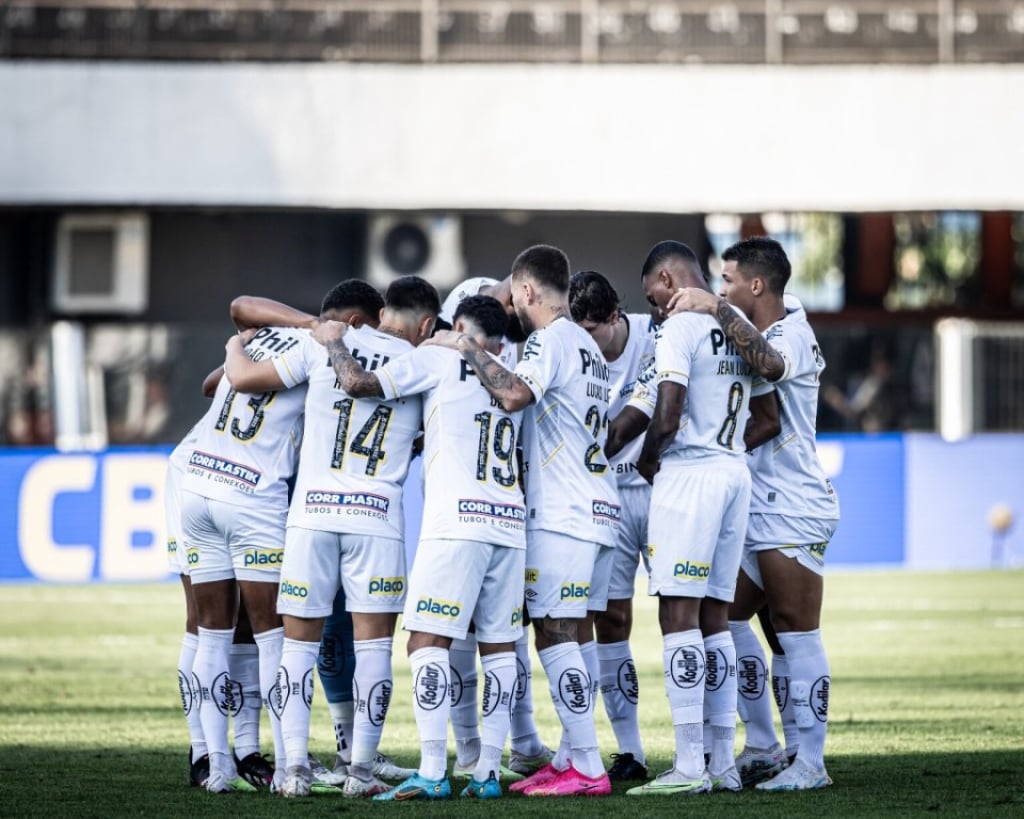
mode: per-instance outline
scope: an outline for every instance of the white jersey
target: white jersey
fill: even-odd
[[[172,451],[168,457],[169,466],[179,472],[184,473],[195,444],[198,439],[199,429],[212,410],[213,404],[206,414],[189,431],[185,436]]]
[[[662,461],[739,457],[745,453],[744,434],[751,395],[769,393],[772,388],[759,377],[755,381],[752,369],[738,354],[716,319],[704,314],[682,313],[668,318],[659,328],[656,337],[655,384],[670,382],[684,385],[687,389],[678,431],[662,455]]]
[[[286,385],[308,382],[305,433],[296,483],[287,525],[339,533],[372,535],[403,539],[402,489],[412,454],[412,444],[420,429],[422,403],[418,397],[388,401],[349,397],[337,382],[326,349],[307,334],[295,348],[273,362],[280,377]],[[369,372],[414,349],[409,342],[365,326],[348,331],[344,340],[353,357]]]
[[[486,286],[491,287],[500,283],[497,279],[485,277],[476,277],[464,281],[454,288],[443,302],[440,312],[439,317],[449,324],[453,323],[456,310],[461,302],[467,297],[479,295],[481,288]],[[503,341],[503,347],[498,357],[501,363],[510,370],[515,368],[518,358],[518,350],[517,345],[506,337]]]
[[[805,312],[797,300],[786,297],[786,315],[766,330],[765,337],[785,361],[784,374],[774,385],[779,398],[781,431],[777,437],[757,448],[749,460],[752,477],[751,512],[811,518],[839,519],[838,499],[819,461],[815,444],[819,381],[825,362]]]
[[[287,481],[295,471],[297,452],[301,441],[305,388],[272,391],[253,395],[235,392],[226,378],[222,376],[209,410],[197,426],[197,437],[186,463],[182,489],[204,497],[236,504],[247,504],[256,499],[269,504],[287,504]],[[245,347],[246,354],[255,361],[278,357],[299,346],[303,331],[285,327],[267,327],[259,330]]]
[[[609,418],[616,418],[631,400],[637,384],[643,377],[652,375],[655,344],[655,327],[648,313],[640,314],[622,314],[620,320],[625,321],[629,330],[625,348],[618,358],[608,363],[610,376],[611,392],[609,407]],[[611,463],[619,487],[648,486],[637,470],[636,463],[642,448],[643,438],[642,434],[625,446],[615,457]]]
[[[547,530],[608,547],[615,544],[621,512],[614,475],[604,454],[610,389],[608,366],[590,335],[569,319],[560,318],[528,337],[522,359],[515,371],[531,390],[536,401],[526,408],[523,427],[524,469],[527,505],[527,530]]]
[[[386,399],[423,393],[425,437],[423,459],[425,495],[421,530],[426,538],[471,541],[525,549],[525,510],[522,492],[519,486],[516,447],[523,413],[508,413],[496,403],[458,352],[428,345],[390,362],[377,373]]]

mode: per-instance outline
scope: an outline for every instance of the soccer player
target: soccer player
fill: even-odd
[[[469,335],[446,332],[430,340],[459,350],[490,394],[509,412],[525,409],[523,447],[527,510],[526,600],[535,629],[538,654],[547,674],[553,703],[563,728],[563,744],[553,760],[527,779],[514,783],[509,789],[536,796],[607,795],[612,790],[600,757],[593,717],[593,691],[578,641],[589,638],[584,629],[592,588],[605,597],[620,513],[614,477],[602,452],[606,434],[609,385],[608,366],[590,336],[572,321],[568,305],[569,265],[563,251],[541,244],[524,250],[511,265],[511,301],[524,329],[529,332],[522,359],[512,373],[495,360]]]
[[[632,602],[637,568],[642,554],[646,567],[647,523],[650,500],[650,487],[637,472],[636,463],[642,440],[637,439],[611,459],[611,467],[615,472],[622,510],[622,516],[612,569],[606,610],[597,612],[594,620],[601,693],[605,709],[616,737],[618,752],[608,773],[611,780],[622,781],[648,778],[638,721],[638,679],[629,642],[633,617]],[[632,395],[637,380],[654,359],[654,327],[649,314],[626,314],[620,310],[618,294],[606,278],[593,270],[574,274],[570,282],[569,302],[573,320],[590,334],[608,363],[611,388],[609,418],[617,417]]]
[[[693,794],[715,789],[739,790],[742,786],[732,758],[736,715],[735,651],[728,627],[728,605],[733,599],[750,501],[750,476],[745,463],[743,433],[753,384],[750,366],[739,357],[713,318],[685,314],[668,318],[658,330],[655,361],[657,396],[653,419],[646,433],[637,467],[643,477],[653,483],[649,528],[650,594],[659,596],[659,620],[664,640],[665,680],[675,734],[675,766],[647,784],[628,790],[629,796]],[[652,248],[642,268],[642,283],[648,302],[664,310],[677,287],[707,288],[696,254],[685,244],[665,240]],[[703,734],[705,698],[713,739],[709,763],[705,764]],[[759,394],[771,388],[758,385]]]
[[[424,345],[371,373],[363,369],[347,348],[340,334],[327,345],[339,381],[349,395],[388,398],[423,395],[425,423],[425,495],[422,533],[411,572],[403,625],[410,633],[408,648],[414,682],[414,711],[422,743],[419,771],[389,792],[373,797],[379,800],[437,799],[450,797],[446,750],[447,726],[450,709],[451,668],[448,653],[454,639],[464,639],[473,620],[484,671],[485,687],[483,740],[472,776],[461,796],[495,799],[503,794],[498,782],[501,756],[509,731],[517,674],[514,642],[521,632],[525,546],[525,511],[517,474],[516,445],[522,415],[498,408],[460,355],[444,347]],[[498,357],[507,320],[501,304],[488,296],[469,296],[460,303],[453,316],[455,332],[471,335],[492,356]]]
[[[287,769],[281,792],[286,797],[309,795],[313,778],[308,765],[309,718],[313,684],[312,672],[320,647],[324,618],[331,613],[338,588],[344,587],[348,610],[352,613],[356,661],[354,679],[356,702],[351,761],[343,789],[346,797],[371,796],[389,789],[373,774],[374,760],[392,691],[391,654],[395,621],[404,604],[406,581],[403,535],[402,490],[412,453],[412,442],[420,430],[421,408],[419,398],[386,401],[348,396],[340,387],[324,349],[312,336],[306,336],[277,360],[256,363],[245,356],[237,343],[229,344],[225,366],[229,379],[247,389],[278,389],[308,382],[306,421],[299,468],[288,521],[287,542],[277,607],[283,616],[285,636],[278,679]],[[408,352],[430,336],[440,305],[436,290],[420,277],[408,276],[395,279],[387,290],[379,327],[350,331],[351,352],[371,371]]]
[[[825,363],[805,313],[797,301],[783,295],[792,270],[782,246],[770,238],[756,237],[738,242],[724,252],[722,297],[687,289],[676,297],[673,309],[706,313],[716,320],[735,349],[755,371],[774,384],[779,396],[781,431],[771,445],[759,448],[750,460],[753,488],[745,549],[735,602],[730,611],[730,624],[743,665],[749,666],[753,677],[746,706],[747,741],[738,761],[741,771],[751,782],[780,770],[786,757],[776,738],[765,687],[756,669],[765,667],[765,656],[747,621],[766,603],[778,646],[773,673],[785,687],[788,669],[788,699],[795,715],[800,747],[789,768],[756,786],[760,790],[809,790],[831,785],[823,760],[831,674],[820,630],[825,551],[839,521],[839,502],[818,458],[815,445],[819,379]],[[783,658],[787,670],[777,668]]]

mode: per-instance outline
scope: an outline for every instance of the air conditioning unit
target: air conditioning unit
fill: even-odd
[[[427,280],[440,291],[448,290],[464,278],[466,266],[462,251],[461,219],[455,214],[407,214],[386,213],[370,215],[368,224],[366,278],[374,286],[383,291],[396,276],[417,275]]]
[[[58,222],[51,286],[51,306],[56,312],[68,314],[95,313],[142,313],[148,306],[148,219],[144,213],[93,213],[65,214]]]

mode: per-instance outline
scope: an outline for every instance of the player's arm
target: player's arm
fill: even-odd
[[[224,370],[230,384],[237,392],[258,393],[285,389],[286,386],[279,375],[272,360],[252,361],[244,350],[244,346],[251,337],[251,332],[233,335],[228,341],[225,348],[226,354]]]
[[[604,450],[606,456],[610,459],[614,458],[625,446],[645,432],[650,421],[649,417],[642,411],[635,407],[627,405],[609,424],[607,440]]]
[[[746,318],[723,298],[707,291],[697,288],[679,288],[666,306],[670,315],[686,312],[705,313],[712,316],[718,321],[726,335],[733,343],[738,353],[759,375],[772,382],[779,380],[785,374],[785,361],[782,356]]]
[[[507,412],[515,412],[523,409],[534,401],[534,394],[527,384],[515,373],[507,369],[492,357],[477,341],[467,334],[449,331],[435,334],[432,338],[426,341],[423,345],[442,346],[457,350],[469,364],[480,382]]]
[[[751,397],[749,405],[750,416],[744,431],[744,442],[746,450],[750,452],[774,438],[781,432],[781,423],[779,415],[779,405],[776,391],[772,390],[768,393]]]
[[[230,314],[235,325],[240,331],[255,327],[274,326],[282,326],[314,329],[320,321],[318,317],[296,309],[277,301],[261,297],[249,296],[240,296],[231,301]]]
[[[671,381],[664,381],[659,384],[654,414],[647,429],[641,453],[637,462],[638,472],[651,484],[660,466],[660,456],[677,433],[687,391],[687,386]]]
[[[202,385],[202,395],[207,398],[212,398],[216,392],[217,387],[224,374],[224,367],[220,366],[208,374],[204,379]]]
[[[379,380],[375,374],[367,372],[351,354],[342,338],[350,325],[339,321],[323,321],[312,332],[312,338],[325,346],[337,379],[343,390],[349,395],[356,398],[368,397],[383,398],[384,393]]]

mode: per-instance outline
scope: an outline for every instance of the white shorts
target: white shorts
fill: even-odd
[[[587,610],[591,612],[603,612],[607,610],[609,595],[610,580],[614,567],[617,551],[615,546],[600,546],[596,551],[591,581],[590,593],[588,597]]]
[[[820,576],[824,575],[824,558],[827,547],[838,525],[838,519],[822,519],[770,514],[752,513],[749,519],[745,547],[741,565],[742,569],[760,589],[763,585],[756,553],[760,551],[777,550],[786,556],[797,560],[801,565]]]
[[[720,460],[709,463],[680,463],[671,461],[662,465],[653,485],[649,526],[650,594],[695,598],[711,597],[726,602],[733,601],[749,514],[751,483],[749,471],[743,460],[736,459],[736,463]]]
[[[649,574],[650,569],[648,557],[648,523],[650,511],[651,486],[646,485],[639,486],[620,487],[619,491],[622,514],[609,585],[608,598],[612,600],[632,599],[634,595],[637,569],[641,559],[646,570]]]
[[[525,550],[471,541],[439,539],[419,541],[417,556],[409,576],[409,586],[403,617],[404,629],[459,639],[466,638],[471,622],[475,624],[476,640],[486,643],[514,642],[522,635],[525,557]]]
[[[280,576],[285,539],[286,507],[277,508],[263,504],[242,506],[204,497],[184,489],[181,493],[182,529],[186,540],[191,579],[194,584],[233,579],[255,582],[277,583]],[[192,549],[196,550],[196,562],[192,562]]]
[[[534,530],[527,533],[525,581],[525,596],[530,618],[552,617],[574,619],[583,619],[587,613],[595,560],[599,546],[591,542],[577,539],[564,534],[543,530]]]
[[[165,487],[165,501],[168,567],[171,572],[181,575],[189,575],[191,568],[189,561],[198,562],[198,549],[187,551],[182,528],[181,499],[183,471],[169,463],[167,471]]]
[[[278,613],[310,619],[331,615],[338,588],[344,588],[347,611],[361,613],[397,613],[402,611],[405,602],[406,578],[404,544],[403,540],[367,535],[346,534],[288,526],[277,606]]]

